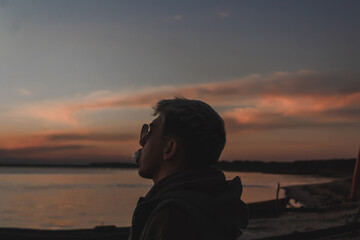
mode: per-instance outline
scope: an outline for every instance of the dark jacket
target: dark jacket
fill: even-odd
[[[224,174],[220,171],[214,168],[206,168],[202,169],[192,169],[166,177],[153,186],[144,198],[140,198],[133,215],[130,240],[168,240],[185,239],[189,240],[194,239],[236,239],[241,233],[240,228],[246,228],[248,221],[248,208],[240,198],[242,191],[242,185],[239,177],[234,178],[232,181],[226,181]]]

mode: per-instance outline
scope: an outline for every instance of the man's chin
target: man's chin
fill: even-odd
[[[152,178],[151,174],[150,174],[142,169],[141,170],[141,166],[139,166],[138,173],[140,177],[148,179],[152,179]]]

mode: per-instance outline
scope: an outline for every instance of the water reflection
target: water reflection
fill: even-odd
[[[87,228],[102,224],[113,224],[119,226],[130,226],[132,213],[139,197],[145,195],[152,185],[152,181],[141,179],[137,174],[137,170],[111,169],[72,169],[22,168],[12,169],[0,168],[0,212],[1,216],[0,227],[18,227],[52,229]],[[244,185],[243,198],[244,202],[252,202],[275,198],[277,182],[280,182],[283,186],[310,183],[331,181],[327,178],[251,173],[242,173],[226,172],[228,180],[240,174]]]

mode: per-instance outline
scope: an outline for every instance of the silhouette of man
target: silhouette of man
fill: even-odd
[[[142,148],[135,152],[134,156],[139,166],[138,172],[141,177],[152,179],[154,184],[145,197],[141,197],[134,212],[129,240],[140,240],[214,239],[235,239],[242,233],[239,229],[247,226],[248,220],[248,208],[240,198],[242,191],[242,186],[239,176],[230,181],[226,181],[223,172],[210,166],[216,163],[225,145],[226,137],[223,119],[207,104],[201,101],[182,98],[160,100],[154,109],[154,116],[157,116],[150,125],[143,124],[139,143]]]

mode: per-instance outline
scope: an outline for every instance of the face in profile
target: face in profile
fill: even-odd
[[[160,116],[155,119],[147,126],[143,126],[140,136],[139,144],[143,147],[139,150],[139,154],[136,160],[139,166],[138,172],[141,177],[153,179],[156,175],[161,167],[162,162],[163,158],[163,150],[165,146],[165,141],[163,137],[163,125]]]

